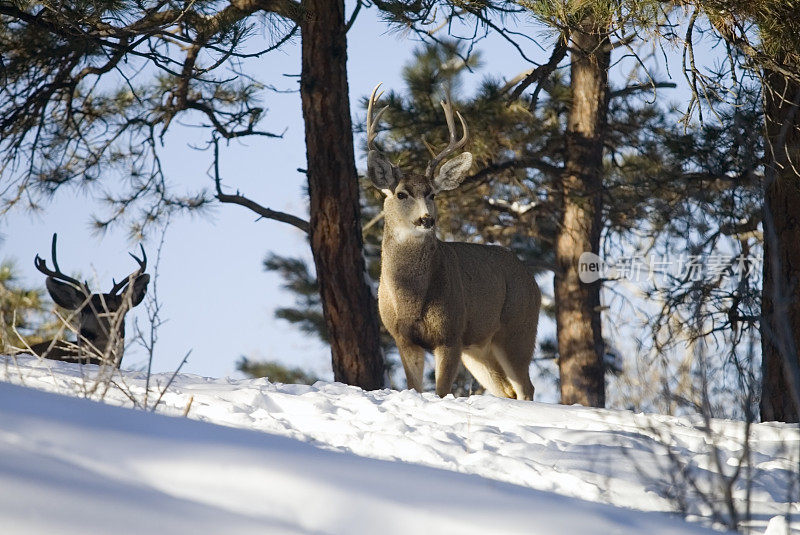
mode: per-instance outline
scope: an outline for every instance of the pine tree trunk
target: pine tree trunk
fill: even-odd
[[[343,0],[308,0],[303,2],[301,95],[307,148],[307,168],[310,202],[310,239],[320,289],[325,319],[330,337],[334,380],[368,389],[377,389],[383,386],[383,360],[379,342],[379,324],[375,300],[367,281],[362,246],[357,172],[355,167],[346,65],[346,38]]]
[[[800,413],[799,391],[800,387],[800,264],[800,219],[797,214],[800,203],[800,178],[796,170],[800,163],[800,84],[786,80],[776,73],[766,72],[765,115],[767,135],[770,146],[767,153],[769,159],[765,175],[764,210],[763,214],[764,248],[761,331],[762,345],[762,395],[760,405],[761,421],[799,422]]]
[[[572,101],[569,114],[566,139],[567,160],[561,182],[562,203],[560,226],[555,240],[557,270],[554,282],[561,396],[561,403],[603,407],[605,403],[605,387],[603,357],[604,349],[601,328],[600,295],[601,282],[584,283],[579,280],[578,259],[583,252],[599,253],[601,230],[603,140],[608,104],[608,68],[610,54],[602,48],[608,41],[607,36],[597,30],[597,26],[591,18],[582,24],[583,31],[572,31],[571,74]]]

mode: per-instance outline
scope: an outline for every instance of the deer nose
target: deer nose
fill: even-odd
[[[426,214],[420,218],[419,219],[417,223],[419,225],[425,228],[425,229],[429,229],[433,227],[435,222],[434,218],[429,215],[430,214]]]

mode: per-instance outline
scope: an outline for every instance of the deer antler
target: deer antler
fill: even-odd
[[[439,101],[444,110],[450,136],[449,145],[431,160],[426,168],[426,175],[429,179],[433,179],[433,176],[437,167],[444,159],[455,151],[465,146],[468,140],[469,132],[466,122],[459,111],[455,112],[460,121],[463,132],[463,136],[460,140],[456,141],[456,132],[453,114],[452,102],[448,93],[446,97],[447,101]]]
[[[147,257],[143,245],[140,244],[140,248],[142,255],[141,259],[132,253],[128,253],[139,265],[138,269],[123,279],[118,283],[112,279],[113,286],[110,292],[111,295],[115,295],[131,281],[143,274],[146,269],[147,263]]]
[[[373,104],[382,96],[383,92],[377,93],[382,83],[379,83],[373,90],[368,104],[367,117],[367,142],[368,150],[377,150],[374,144],[374,141],[377,134],[375,130],[376,125],[380,120],[385,111],[390,107],[388,105],[379,110],[373,119]]]
[[[51,249],[51,256],[55,271],[49,269],[47,266],[46,260],[42,259],[38,254],[35,256],[34,263],[38,271],[54,279],[63,281],[75,286],[88,297],[91,293],[86,282],[82,283],[77,280],[62,273],[58,265],[57,258],[57,233],[53,234]]]

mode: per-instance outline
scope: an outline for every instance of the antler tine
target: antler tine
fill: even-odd
[[[444,111],[449,133],[449,141],[448,146],[431,160],[426,169],[426,177],[432,178],[435,171],[438,166],[444,159],[455,151],[465,146],[468,140],[469,132],[466,122],[460,112],[456,111],[455,113],[458,117],[464,134],[460,140],[456,140],[456,131],[453,113],[452,102],[448,94],[446,103],[443,99],[440,103]]]
[[[62,273],[57,261],[57,233],[54,233],[51,248],[51,257],[55,270],[50,270],[47,266],[46,260],[42,259],[38,254],[35,256],[34,263],[38,271],[54,279],[66,282],[75,286],[87,295],[87,296],[91,294],[87,283],[82,283],[77,280]]]
[[[369,150],[377,150],[374,144],[374,140],[377,135],[375,128],[384,113],[389,107],[388,105],[379,110],[373,119],[373,107],[376,101],[384,94],[382,90],[379,94],[378,91],[382,83],[379,83],[373,90],[368,104],[367,117],[367,145]]]
[[[145,251],[142,244],[140,244],[140,248],[142,255],[142,259],[129,252],[129,254],[139,265],[138,269],[117,283],[112,279],[113,284],[114,284],[110,292],[112,295],[116,294],[131,281],[143,274],[147,266],[147,259]]]

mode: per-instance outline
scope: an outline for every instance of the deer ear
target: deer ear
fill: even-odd
[[[58,281],[51,277],[47,277],[46,281],[46,286],[51,297],[56,304],[68,310],[74,310],[80,307],[86,301],[87,297],[79,290],[68,284]]]
[[[131,297],[131,306],[134,307],[141,303],[146,293],[150,278],[150,274],[141,274],[133,282]]]
[[[459,186],[465,177],[473,162],[473,155],[469,152],[463,152],[463,153],[447,162],[442,165],[434,180],[434,187],[439,191],[453,190]]]
[[[381,190],[388,190],[393,191],[398,182],[400,173],[398,168],[390,163],[381,153],[375,150],[369,150],[368,157],[367,176],[374,186]]]

